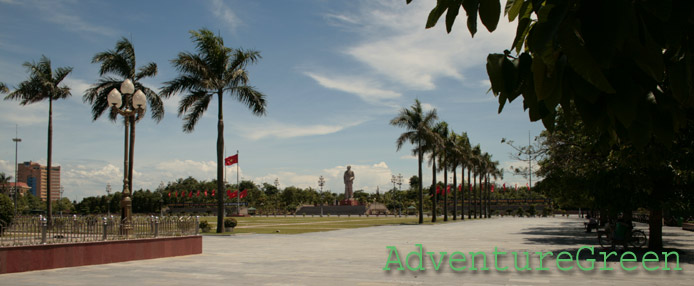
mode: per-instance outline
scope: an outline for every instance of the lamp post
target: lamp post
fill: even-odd
[[[17,160],[18,148],[18,143],[21,142],[21,138],[18,138],[17,128],[18,129],[17,125],[16,124],[16,138],[11,139],[15,142],[16,147],[15,150],[15,180],[13,197],[15,210],[14,211],[15,215],[17,212],[17,202],[18,188],[17,190],[18,177],[17,164],[18,164]]]
[[[321,192],[321,212],[320,217],[323,217],[323,187],[325,183],[324,177],[321,175],[318,182]]]
[[[132,229],[131,221],[132,219],[132,201],[130,192],[130,188],[132,181],[133,159],[135,135],[135,124],[144,114],[146,106],[146,98],[143,92],[140,90],[135,91],[135,87],[131,79],[125,79],[120,86],[120,92],[115,88],[110,91],[108,95],[108,103],[111,108],[112,112],[119,114],[124,117],[125,134],[124,143],[124,173],[122,198],[120,206],[121,208],[121,230],[123,235],[130,236]],[[130,140],[128,148],[128,137]]]

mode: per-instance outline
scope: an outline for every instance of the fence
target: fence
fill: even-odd
[[[90,216],[54,217],[50,224],[44,216],[28,216],[26,217],[16,217],[9,226],[0,220],[0,247],[68,243],[73,243],[146,238],[198,235],[199,217],[186,217],[166,216],[162,217],[148,216],[132,216],[131,231],[126,230],[125,224],[117,217],[96,217]]]

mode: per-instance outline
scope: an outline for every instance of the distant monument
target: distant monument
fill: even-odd
[[[353,182],[355,177],[354,173],[351,169],[351,166],[347,166],[347,169],[344,174],[345,194],[345,200],[348,200],[353,199]]]

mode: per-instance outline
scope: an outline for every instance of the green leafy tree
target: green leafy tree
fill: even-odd
[[[652,139],[667,146],[671,145],[676,133],[686,126],[686,111],[694,107],[694,40],[691,33],[694,29],[694,2],[689,0],[599,1],[577,0],[507,0],[503,11],[509,21],[517,23],[516,36],[510,44],[516,55],[508,51],[487,56],[487,70],[494,95],[498,97],[500,113],[505,104],[521,96],[532,121],[541,120],[548,130],[552,130],[557,106],[569,108],[573,101],[586,127],[600,131],[600,142],[611,143],[630,142],[641,149]],[[461,7],[466,11],[468,31],[474,36],[477,31],[477,18],[491,32],[496,29],[502,11],[500,0],[439,0],[426,21],[426,28],[433,27],[446,12],[445,27],[450,34]]]
[[[0,172],[0,190],[2,194],[9,195],[10,189],[11,189],[11,185],[10,183],[12,179],[12,176],[7,176],[4,172]]]
[[[419,224],[423,224],[423,195],[421,177],[422,179],[422,163],[426,145],[428,140],[434,135],[430,128],[437,119],[436,109],[428,112],[424,112],[420,101],[416,99],[414,104],[409,108],[405,108],[401,109],[398,115],[390,121],[390,124],[399,127],[405,128],[407,131],[401,134],[395,142],[398,152],[407,141],[416,146],[412,151],[413,155],[418,156],[418,171],[417,180],[419,192],[418,198],[419,204]],[[412,178],[409,183],[413,183]]]
[[[4,230],[6,226],[12,223],[14,216],[14,205],[12,201],[8,196],[4,194],[0,194],[0,230]]]
[[[217,193],[218,206],[217,213],[217,233],[223,233],[223,195],[221,191],[224,187],[223,181],[224,151],[223,95],[227,93],[250,109],[256,115],[264,115],[266,111],[265,95],[249,85],[248,73],[246,67],[250,64],[257,62],[260,58],[259,52],[250,50],[232,49],[224,46],[223,39],[207,29],[202,29],[198,31],[190,31],[191,38],[196,45],[198,53],[182,52],[172,62],[180,75],[176,78],[167,82],[161,93],[165,98],[180,92],[184,93],[183,97],[179,103],[178,115],[183,116],[184,122],[183,128],[184,132],[192,132],[196,124],[208,107],[211,100],[216,94],[218,102],[217,145],[217,189],[221,190]]]
[[[52,140],[53,126],[52,121],[53,101],[66,98],[71,95],[69,87],[60,84],[73,69],[70,67],[59,67],[54,71],[51,67],[51,61],[46,56],[42,56],[38,62],[26,62],[23,64],[29,74],[29,79],[20,83],[16,90],[5,97],[5,100],[19,100],[21,105],[26,105],[42,101],[47,99],[49,103],[48,132],[47,157],[46,185],[51,186],[52,152]],[[46,198],[47,218],[50,224],[52,221],[52,195],[49,187]]]

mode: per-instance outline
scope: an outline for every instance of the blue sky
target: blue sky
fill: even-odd
[[[75,0],[41,1],[0,0],[0,80],[12,88],[28,77],[21,63],[38,60],[44,54],[52,60],[53,67],[70,66],[75,68],[65,81],[72,89],[72,98],[54,103],[54,134],[53,163],[62,166],[62,183],[66,196],[72,199],[104,194],[108,182],[115,190],[122,187],[123,145],[123,126],[102,118],[92,122],[89,105],[82,102],[83,91],[98,79],[98,65],[90,63],[94,54],[113,48],[122,36],[133,41],[139,66],[149,62],[158,63],[159,74],[143,83],[157,89],[177,75],[169,62],[181,51],[195,51],[188,32],[205,27],[220,34],[228,47],[259,50],[263,59],[249,69],[251,84],[267,95],[267,116],[257,117],[228,97],[224,100],[225,140],[228,155],[240,151],[240,177],[261,184],[278,178],[281,186],[316,187],[319,175],[326,177],[326,189],[343,192],[342,175],[346,165],[352,165],[356,175],[355,188],[371,192],[392,187],[390,175],[400,173],[407,178],[417,173],[416,159],[410,154],[411,145],[396,153],[395,140],[404,130],[388,125],[399,109],[410,106],[417,97],[429,108],[436,108],[440,117],[456,132],[466,131],[474,145],[478,143],[506,168],[503,182],[525,184],[523,178],[512,176],[507,167],[519,164],[509,159],[510,147],[500,142],[502,137],[527,143],[528,131],[534,138],[543,128],[540,122],[531,123],[519,99],[507,105],[503,113],[497,115],[498,103],[488,91],[489,84],[484,66],[488,52],[501,52],[510,46],[516,29],[502,18],[497,31],[490,35],[482,26],[473,40],[460,19],[451,34],[446,34],[443,25],[424,30],[425,19],[436,1],[418,1],[406,6],[404,0],[382,1],[357,0],[353,1],[299,0],[275,1],[87,1]],[[182,133],[182,121],[176,114],[179,97],[175,96],[165,101],[166,115],[159,124],[148,118],[137,124],[134,187],[155,189],[159,184],[190,176],[203,180],[216,178],[216,104],[212,104],[192,133]],[[13,175],[15,125],[19,125],[19,161],[46,162],[47,102],[24,106],[11,101],[0,101],[0,171]],[[236,179],[236,167],[227,170],[230,182]],[[430,181],[432,171],[426,167],[424,179]]]

